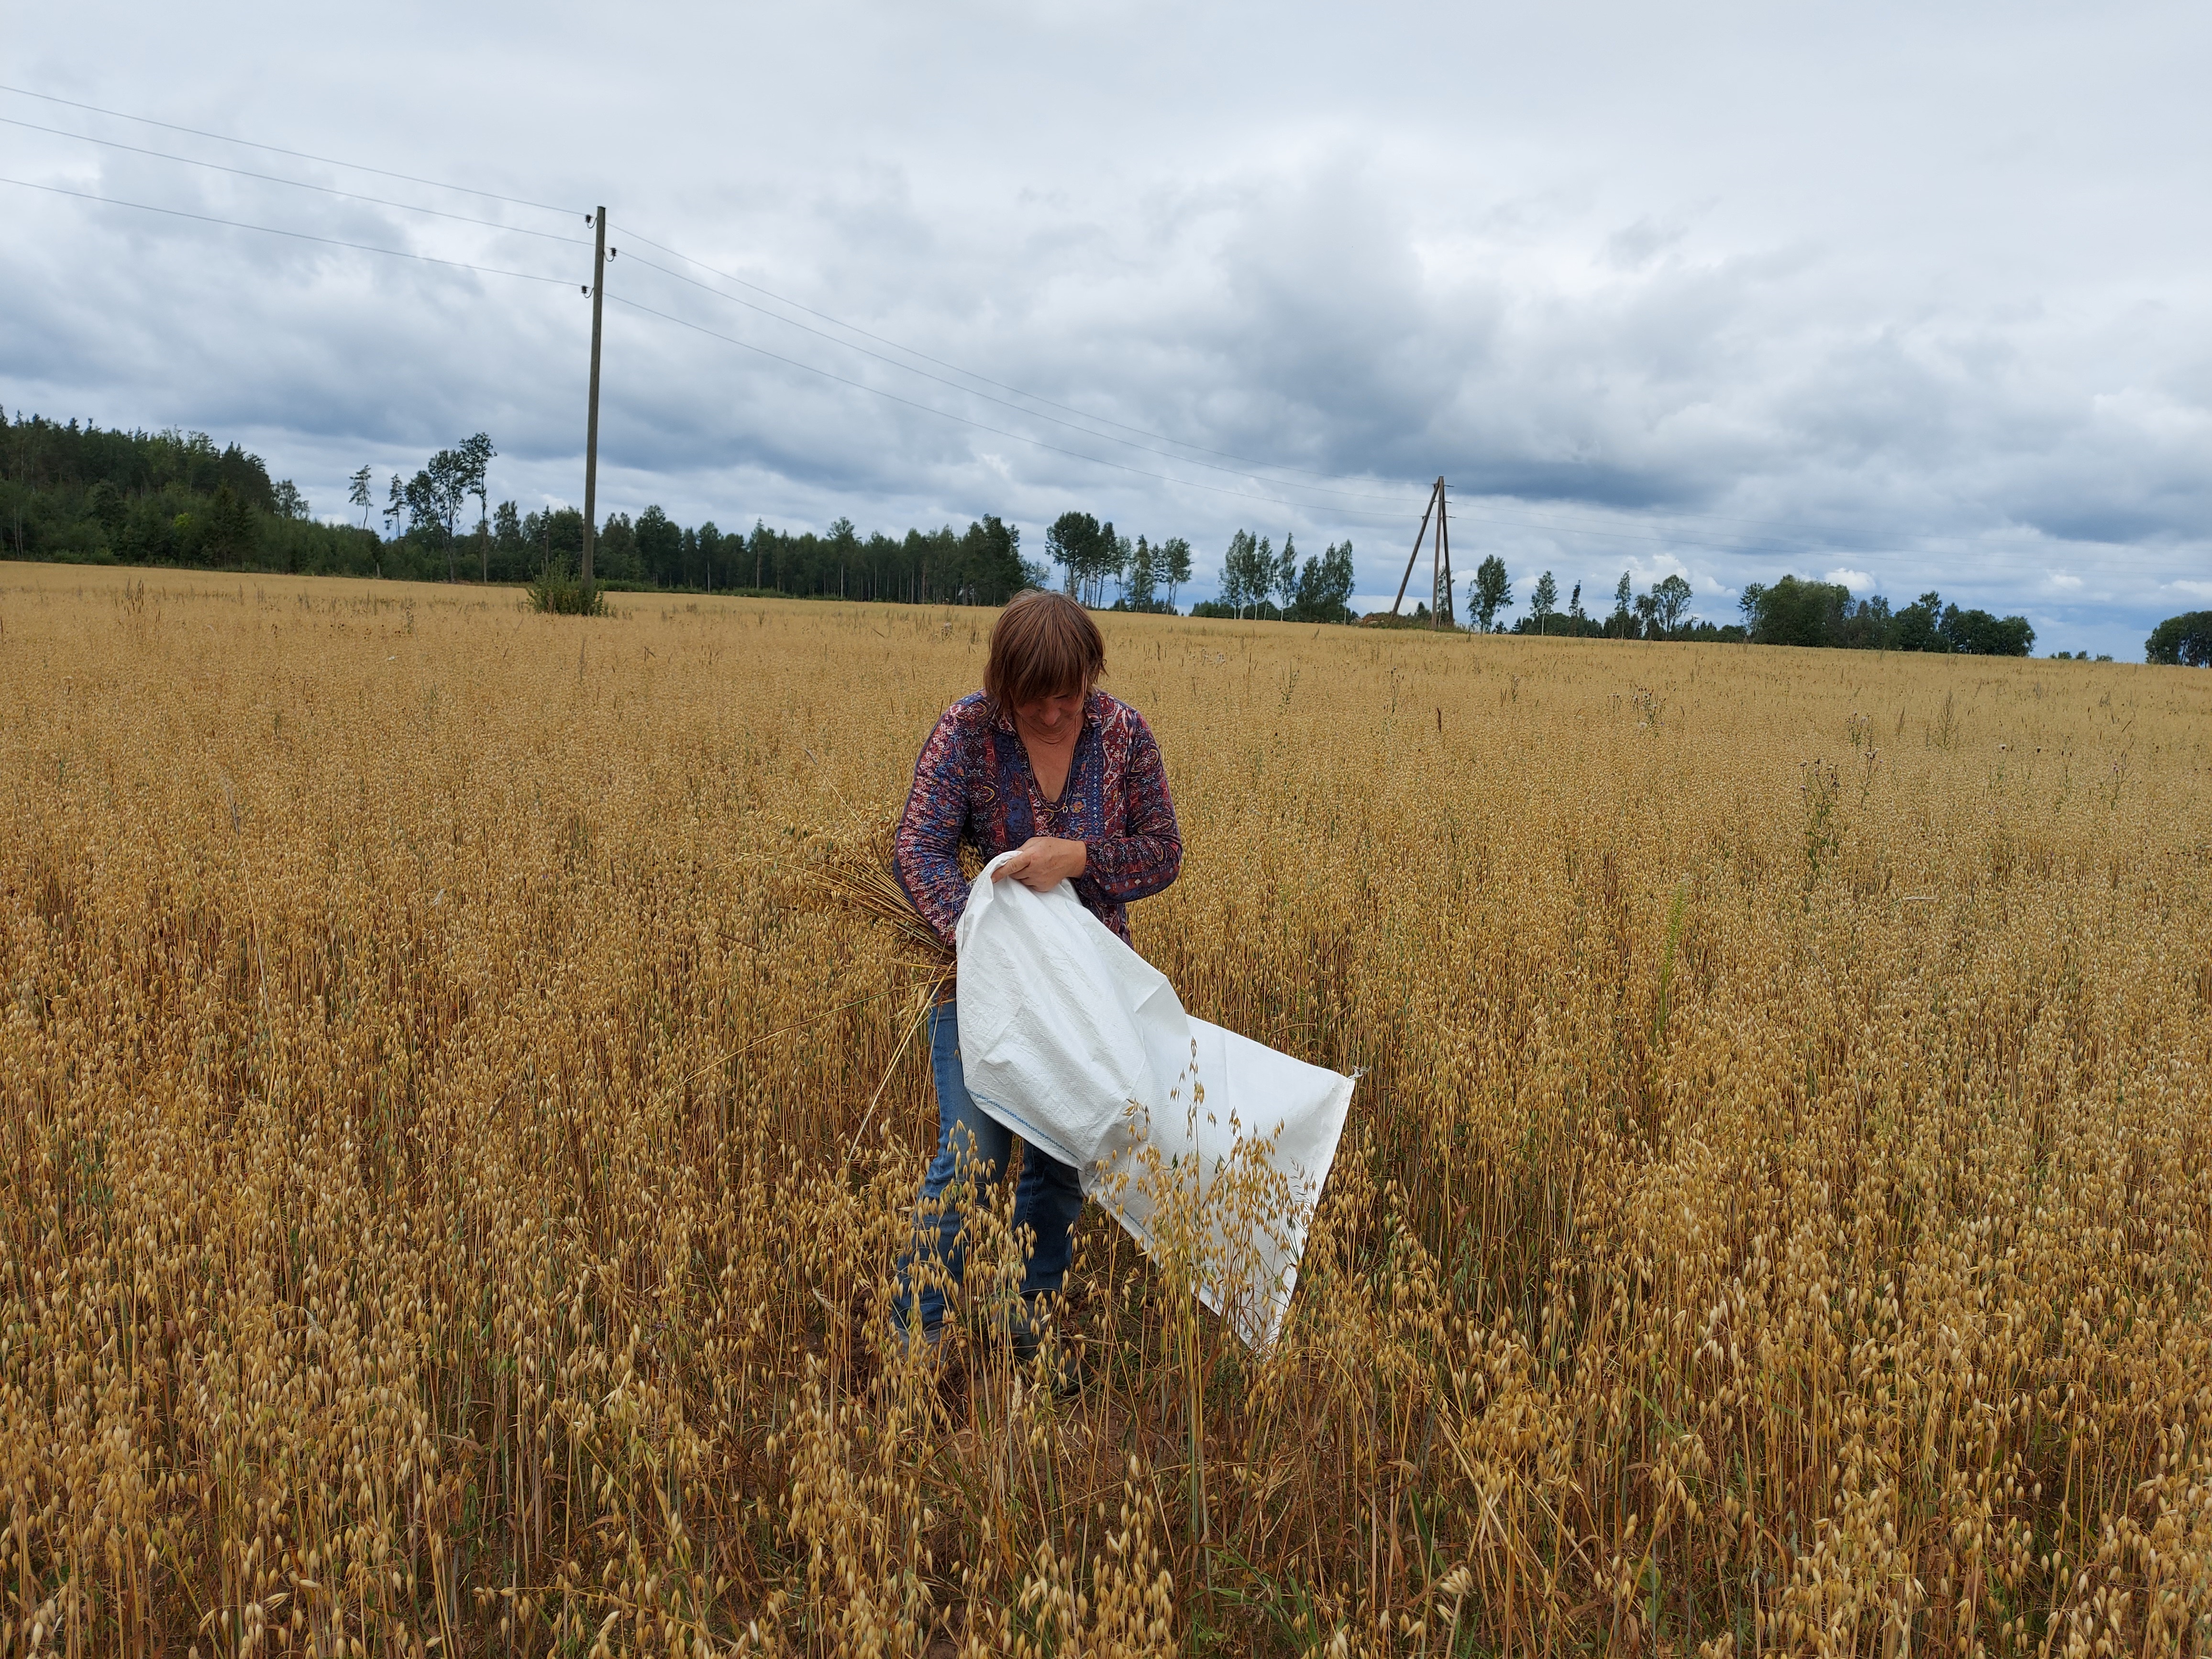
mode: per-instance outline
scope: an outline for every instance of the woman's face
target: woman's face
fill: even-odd
[[[1049,742],[1057,742],[1072,734],[1080,725],[1085,694],[1080,688],[1058,696],[1043,697],[1017,704],[1015,712],[1021,728]]]

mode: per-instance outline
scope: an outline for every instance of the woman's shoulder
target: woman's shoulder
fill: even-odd
[[[945,708],[939,722],[940,728],[956,729],[964,732],[975,732],[988,727],[994,714],[994,706],[988,694],[979,690],[957,700]]]
[[[1094,689],[1091,694],[1091,716],[1104,736],[1126,741],[1140,736],[1150,737],[1149,726],[1141,714],[1132,706],[1106,693]]]
[[[949,744],[968,750],[986,738],[989,733],[996,709],[988,695],[979,690],[957,700],[943,711],[931,735],[930,744],[940,749]]]

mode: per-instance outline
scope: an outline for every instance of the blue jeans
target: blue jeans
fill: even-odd
[[[978,1108],[966,1087],[959,1051],[956,1006],[950,1001],[937,1004],[931,1012],[931,1058],[939,1109],[939,1139],[918,1195],[915,1243],[898,1262],[898,1283],[892,1306],[894,1325],[905,1331],[917,1310],[923,1334],[934,1337],[945,1316],[945,1292],[940,1283],[926,1284],[916,1295],[911,1280],[917,1260],[933,1258],[942,1266],[943,1276],[957,1285],[963,1276],[965,1244],[961,1210],[944,1197],[957,1178],[967,1180],[977,1197],[1000,1180],[1009,1163],[1014,1135]],[[1022,1287],[1024,1299],[1060,1291],[1072,1258],[1073,1233],[1084,1201],[1076,1170],[1029,1145],[1012,1214],[1015,1229],[1029,1228],[1031,1240]]]

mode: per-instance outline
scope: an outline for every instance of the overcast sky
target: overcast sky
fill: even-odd
[[[2041,651],[2087,647],[2133,659],[2158,617],[2212,603],[2211,8],[2185,3],[1471,6],[912,5],[150,7],[76,0],[9,12],[0,76],[11,87],[550,206],[523,207],[0,93],[0,116],[114,144],[0,125],[0,172],[9,179],[556,279],[489,276],[0,185],[0,404],[110,425],[197,428],[245,442],[334,516],[356,465],[385,477],[482,428],[498,445],[492,491],[530,506],[580,501],[592,206],[607,203],[619,255],[609,270],[599,496],[603,512],[660,504],[680,520],[891,530],[1000,513],[1042,557],[1044,524],[1074,506],[1137,534],[1188,536],[1209,578],[1232,531],[1356,544],[1360,593],[1394,592],[1431,479],[1448,478],[1460,591],[1483,553],[1503,553],[1522,598],[1541,569],[1604,610],[1618,578],[1686,574],[1704,616],[1730,620],[1742,585],[1794,571],[1908,600],[1923,590],[2033,619]],[[182,155],[512,226],[504,231],[179,164]]]

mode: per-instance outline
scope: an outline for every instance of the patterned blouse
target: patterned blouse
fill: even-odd
[[[987,860],[1041,834],[1085,842],[1087,870],[1073,885],[1084,906],[1127,942],[1126,903],[1165,890],[1179,874],[1182,844],[1158,748],[1145,720],[1133,708],[1094,690],[1085,702],[1082,729],[1057,803],[1045,801],[1012,721],[981,691],[963,698],[944,713],[918,757],[914,782],[895,836],[893,871],[918,911],[951,944],[970,888],[957,859],[963,842],[976,846]]]

